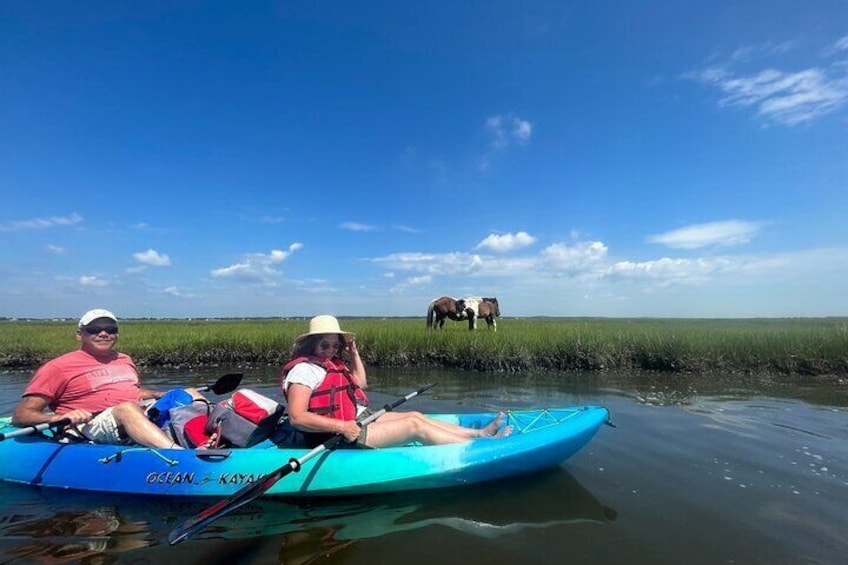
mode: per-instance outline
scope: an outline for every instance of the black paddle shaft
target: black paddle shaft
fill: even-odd
[[[293,458],[279,468],[246,485],[229,497],[220,501],[174,527],[169,534],[168,539],[170,545],[175,545],[185,540],[217,519],[258,498],[272,487],[275,483],[289,474],[298,471],[306,462],[322,452],[336,447],[344,438],[337,434],[299,458]],[[408,400],[432,388],[435,384],[430,384],[412,392],[364,418],[358,423],[363,426],[374,421],[385,413],[391,411]]]

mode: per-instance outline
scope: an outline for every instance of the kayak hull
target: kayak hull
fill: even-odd
[[[527,474],[556,466],[586,445],[609,418],[607,409],[599,405],[506,412],[506,422],[515,431],[508,437],[479,439],[465,443],[439,446],[409,446],[374,450],[349,448],[323,452],[306,462],[300,470],[275,483],[267,494],[282,496],[338,496],[459,486]],[[12,437],[0,442],[0,480],[45,487],[150,495],[207,496],[229,496],[244,486],[306,454],[308,449],[280,447],[268,441],[251,448],[222,450],[175,450],[88,444],[61,444],[39,435]],[[481,427],[496,417],[494,413],[476,414],[433,414],[429,416],[469,427]],[[0,421],[0,433],[9,432],[8,418]]]

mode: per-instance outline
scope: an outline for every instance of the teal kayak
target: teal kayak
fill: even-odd
[[[372,450],[347,448],[327,451],[311,459],[299,470],[274,484],[266,494],[282,496],[337,496],[461,486],[531,473],[556,466],[586,445],[609,418],[608,409],[600,406],[579,406],[505,412],[505,424],[513,427],[512,435],[501,438],[480,438],[466,443],[436,446],[413,445]],[[42,434],[12,436],[0,442],[0,480],[42,487],[148,495],[206,496],[227,496],[308,452],[305,448],[291,447],[268,440],[249,448],[217,450],[172,450],[133,446],[117,446],[90,444],[61,444]],[[433,414],[429,416],[468,427],[481,428],[495,417],[494,413],[472,414]],[[1,418],[0,435],[13,431],[8,418]]]

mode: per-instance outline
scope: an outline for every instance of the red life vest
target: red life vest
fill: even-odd
[[[326,375],[322,382],[313,390],[309,401],[308,410],[317,414],[341,420],[354,420],[357,415],[357,409],[359,405],[367,406],[370,402],[361,387],[354,382],[350,371],[340,358],[327,359],[315,356],[302,356],[291,360],[283,367],[281,384],[284,398],[287,398],[285,380],[288,373],[295,365],[304,362],[312,363],[326,369]]]

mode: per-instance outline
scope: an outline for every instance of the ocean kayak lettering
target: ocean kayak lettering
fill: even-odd
[[[246,474],[244,473],[222,473],[219,477],[218,484],[244,484],[253,483],[258,477],[251,473]]]
[[[185,483],[190,484],[194,482],[195,474],[194,472],[152,472],[147,475],[146,480],[147,484],[181,484]]]
[[[196,484],[200,485],[209,481],[209,476],[196,480],[195,472],[149,472],[146,477],[147,484],[160,484],[164,485],[183,484]],[[256,481],[259,476],[252,473],[221,473],[218,477],[217,484],[223,484],[242,485],[252,483]]]

